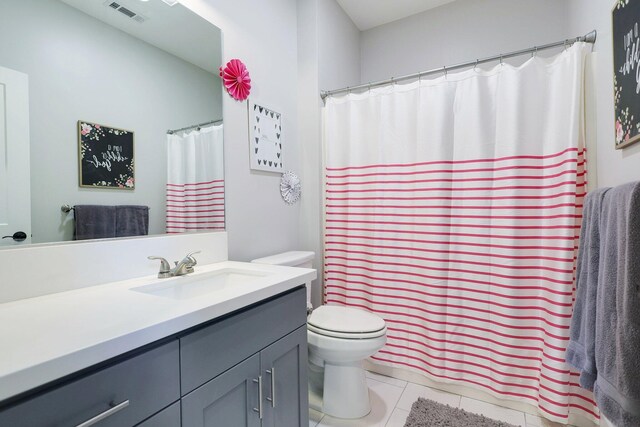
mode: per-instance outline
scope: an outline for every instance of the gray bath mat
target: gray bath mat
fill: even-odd
[[[483,416],[467,412],[461,409],[455,408],[426,399],[420,398],[412,405],[411,411],[406,420],[405,427],[517,427],[513,425],[503,422],[490,419]]]

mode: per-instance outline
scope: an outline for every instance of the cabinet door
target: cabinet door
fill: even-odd
[[[260,352],[261,364],[261,374],[263,378],[264,415],[263,422],[263,427],[308,427],[307,342],[307,326],[303,326],[264,349]]]
[[[261,422],[259,411],[259,386],[260,362],[259,353],[249,358],[193,391],[182,398],[182,427],[261,427]]]

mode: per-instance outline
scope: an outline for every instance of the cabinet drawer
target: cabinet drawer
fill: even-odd
[[[182,396],[213,378],[275,341],[306,323],[306,293],[303,287],[290,293],[240,313],[180,338]]]
[[[181,424],[181,418],[180,403],[179,401],[161,411],[137,426],[138,427],[179,427]]]
[[[8,408],[0,412],[0,426],[24,427],[77,426],[111,409],[111,414],[98,423],[102,427],[124,427],[133,426],[179,399],[179,351],[178,340],[169,343],[56,388]],[[120,410],[115,410],[114,405],[119,405]]]

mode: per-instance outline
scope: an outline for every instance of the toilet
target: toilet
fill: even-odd
[[[309,362],[310,407],[333,417],[352,419],[364,417],[371,409],[367,384],[362,362],[366,358],[374,354],[386,344],[386,323],[381,317],[366,311],[349,307],[325,305],[312,310],[307,319]],[[293,251],[253,260],[254,263],[312,268],[313,252]],[[307,304],[310,309],[311,283],[307,283]],[[320,405],[313,405],[314,400],[322,400]]]

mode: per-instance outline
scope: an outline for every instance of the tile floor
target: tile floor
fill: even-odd
[[[367,379],[369,384],[372,407],[371,413],[362,419],[354,420],[337,419],[310,409],[310,427],[403,427],[412,405],[420,396],[441,403],[483,415],[487,417],[506,422],[523,427],[560,427],[560,424],[550,422],[539,417],[466,397],[441,391],[424,386],[372,373],[367,371]]]

